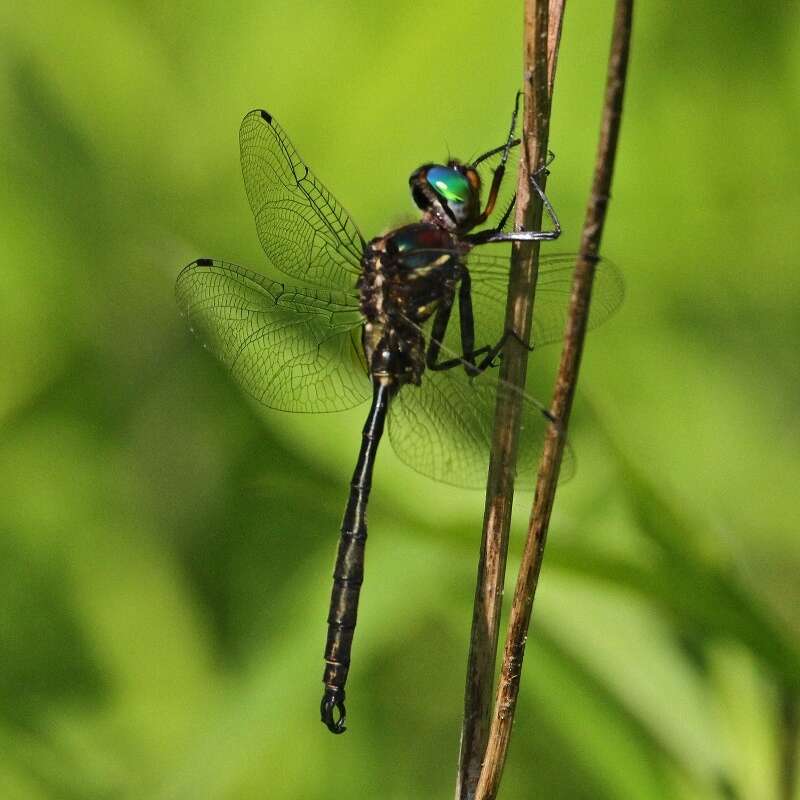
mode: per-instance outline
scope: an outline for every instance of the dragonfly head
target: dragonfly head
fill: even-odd
[[[419,168],[409,177],[409,183],[415,203],[423,212],[428,220],[448,230],[466,231],[473,227],[476,219],[480,214],[480,197],[481,181],[476,169],[452,159],[447,165],[429,163]]]

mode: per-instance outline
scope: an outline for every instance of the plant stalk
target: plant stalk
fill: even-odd
[[[512,392],[497,401],[496,408],[469,653],[456,794],[456,800],[471,800],[474,796],[488,738],[505,570],[514,488],[514,479],[521,414],[520,400]],[[525,7],[525,91],[521,161],[518,180],[515,223],[521,228],[535,230],[541,228],[542,206],[539,196],[531,190],[529,176],[546,163],[551,99],[565,0],[541,0],[527,0]],[[510,271],[505,328],[515,332],[521,341],[529,341],[535,288],[538,275],[539,241],[514,245]],[[528,351],[515,337],[510,337],[504,349],[500,378],[519,388],[525,387]],[[545,175],[541,173],[537,180],[544,186]]]
[[[512,604],[503,660],[485,756],[475,796],[476,800],[492,800],[496,797],[506,758],[518,697],[525,647],[564,448],[569,417],[575,392],[587,324],[591,291],[608,204],[621,117],[630,41],[633,0],[616,0],[614,21],[599,142],[593,182],[582,232],[580,252],[575,268],[564,342],[550,411],[556,421],[549,427],[540,464],[535,495],[524,551]]]

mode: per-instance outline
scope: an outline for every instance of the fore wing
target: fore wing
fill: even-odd
[[[255,110],[246,115],[240,127],[241,163],[246,192],[255,221],[259,240],[271,264],[280,271],[304,283],[321,287],[345,290],[353,289],[360,272],[360,261],[364,246],[363,238],[345,210],[304,163],[275,119],[267,111]]]

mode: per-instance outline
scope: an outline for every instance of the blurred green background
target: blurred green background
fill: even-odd
[[[154,800],[449,797],[454,779],[482,497],[428,482],[400,464],[387,445],[380,453],[370,511],[371,537],[349,692],[350,731],[333,738],[317,719],[329,583],[337,533],[365,408],[333,416],[284,415],[256,408],[187,333],[174,305],[173,282],[180,267],[199,255],[265,269],[238,166],[238,124],[249,108],[267,107],[369,237],[413,215],[406,177],[422,161],[476,153],[501,141],[520,76],[521,3],[241,2],[97,2],[5,4],[0,11],[0,329],[4,376],[0,388],[0,799],[131,798]],[[800,169],[800,13],[796,3],[710,2],[640,2],[636,14],[629,88],[604,252],[624,269],[628,294],[621,313],[588,343],[572,431],[579,472],[558,494],[502,797],[788,800],[795,796],[800,660],[798,344]],[[612,4],[572,0],[567,8],[550,143],[557,156],[549,187],[566,229],[558,249],[575,250],[594,157]],[[520,494],[512,543],[511,587],[531,497]],[[535,359],[543,397],[556,351]]]

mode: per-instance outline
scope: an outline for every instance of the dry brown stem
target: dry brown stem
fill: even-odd
[[[630,39],[633,0],[617,0],[616,4],[602,120],[594,177],[582,233],[580,254],[575,268],[564,343],[550,411],[557,421],[549,428],[540,465],[535,496],[526,542],[511,609],[508,631],[487,747],[475,796],[476,800],[493,800],[496,796],[507,752],[519,690],[526,641],[564,447],[568,422],[575,391],[588,318],[590,296],[609,197],[621,116]],[[532,36],[538,35],[535,27]]]
[[[505,568],[514,489],[514,479],[521,410],[518,398],[510,393],[498,401],[495,418],[469,654],[456,800],[470,800],[474,796],[488,736]],[[544,164],[546,158],[551,99],[565,0],[545,0],[527,0],[525,8],[525,94],[522,149],[517,191],[516,224],[527,230],[540,229],[543,206],[538,196],[530,191],[529,175]],[[535,287],[537,278],[539,242],[514,247],[510,274],[505,326],[516,333],[522,341],[529,341]],[[525,385],[528,351],[512,337],[504,350],[501,378],[522,389]]]

